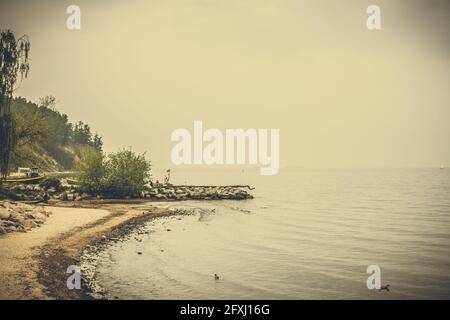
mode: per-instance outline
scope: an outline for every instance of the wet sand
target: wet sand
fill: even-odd
[[[11,233],[0,237],[0,271],[2,282],[0,289],[0,299],[89,299],[90,297],[85,290],[68,290],[66,284],[69,275],[66,271],[68,266],[78,264],[80,255],[85,247],[96,241],[106,240],[114,230],[116,234],[126,229],[127,225],[140,222],[159,216],[173,214],[167,207],[156,207],[144,204],[112,204],[96,205],[94,209],[90,203],[87,208],[47,207],[53,213],[42,226],[25,233]]]

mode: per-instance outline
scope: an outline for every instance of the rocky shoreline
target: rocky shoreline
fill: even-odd
[[[43,246],[35,258],[38,263],[37,279],[44,289],[47,297],[51,299],[66,299],[89,300],[108,299],[107,294],[96,283],[95,275],[96,269],[96,256],[112,243],[125,240],[136,232],[146,232],[142,229],[147,221],[163,217],[192,214],[189,210],[180,210],[172,208],[137,206],[125,212],[119,204],[119,206],[103,207],[112,213],[105,218],[85,226],[81,229],[72,231],[64,234],[55,241],[50,241]],[[66,285],[67,275],[66,270],[68,265],[76,265],[81,266],[81,290],[68,290]]]
[[[46,210],[44,206],[29,205],[12,201],[0,201],[0,235],[12,232],[25,232],[33,228],[41,226],[50,215],[50,211]]]
[[[102,237],[98,237],[90,241],[84,248],[78,258],[81,267],[82,281],[82,286],[78,296],[82,299],[96,300],[117,299],[117,297],[110,297],[104,289],[98,285],[96,278],[96,271],[99,254],[108,248],[111,244],[128,240],[131,237],[136,234],[140,235],[150,233],[145,228],[145,224],[149,221],[164,217],[194,215],[196,214],[196,209],[181,209],[169,208],[160,213],[151,215],[143,213],[143,215],[129,220],[115,227]]]
[[[11,248],[0,256],[6,261],[17,254],[23,260],[17,260],[21,269],[28,270],[27,276],[23,277],[16,273],[16,269],[6,264],[2,267],[10,272],[5,275],[10,283],[8,288],[13,289],[14,293],[7,289],[1,292],[0,296],[39,299],[104,299],[108,296],[102,296],[95,286],[95,274],[87,269],[82,281],[82,290],[67,290],[66,284],[67,276],[66,270],[68,265],[78,265],[83,262],[89,264],[85,257],[93,257],[112,242],[124,240],[135,232],[140,232],[141,228],[148,220],[167,216],[196,214],[187,210],[171,208],[167,205],[161,205],[156,202],[165,202],[189,200],[241,200],[254,198],[248,191],[242,189],[247,186],[174,186],[170,185],[147,188],[141,195],[120,199],[84,193],[75,187],[64,187],[59,190],[33,185],[16,185],[8,189],[9,198],[19,199],[23,201],[0,200],[0,240]],[[78,215],[77,210],[93,210],[101,212],[110,212],[103,217],[82,226],[80,222],[91,218],[95,214],[82,211],[82,215]],[[56,233],[63,228],[67,230],[43,243],[37,243],[47,236],[49,230]],[[23,247],[24,241],[15,242],[16,239],[25,239],[27,244]],[[26,252],[34,252],[34,254],[22,257]],[[20,281],[25,289],[17,285],[15,281]],[[79,223],[79,227],[71,227],[74,223]],[[38,229],[31,233],[26,232],[34,228]],[[22,249],[15,253],[17,248]],[[28,266],[34,266],[31,270]]]

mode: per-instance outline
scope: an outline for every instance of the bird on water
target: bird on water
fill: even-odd
[[[389,287],[391,286],[388,284],[384,286],[381,286],[379,290],[380,291],[384,291],[382,290],[390,291]]]

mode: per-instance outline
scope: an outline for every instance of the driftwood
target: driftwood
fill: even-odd
[[[220,187],[239,188],[247,188],[250,190],[254,190],[255,188],[248,185],[169,185],[167,186],[174,187],[194,187],[209,188]]]

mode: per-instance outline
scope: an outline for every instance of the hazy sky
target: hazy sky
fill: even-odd
[[[280,128],[280,164],[313,167],[392,166],[429,166],[450,165],[450,144],[449,1],[302,0],[196,0],[48,1],[0,0],[0,28],[12,28],[18,35],[27,34],[31,42],[31,72],[17,93],[36,102],[39,97],[51,94],[59,99],[59,109],[75,121],[81,119],[103,135],[107,152],[131,145],[136,151],[147,151],[155,166],[170,166],[171,132],[177,128],[192,128],[193,120],[202,120],[206,128]],[[369,31],[366,27],[366,9],[369,4],[379,4],[382,15],[382,31]],[[66,9],[71,3],[81,6],[82,26],[78,32],[66,29]]]

